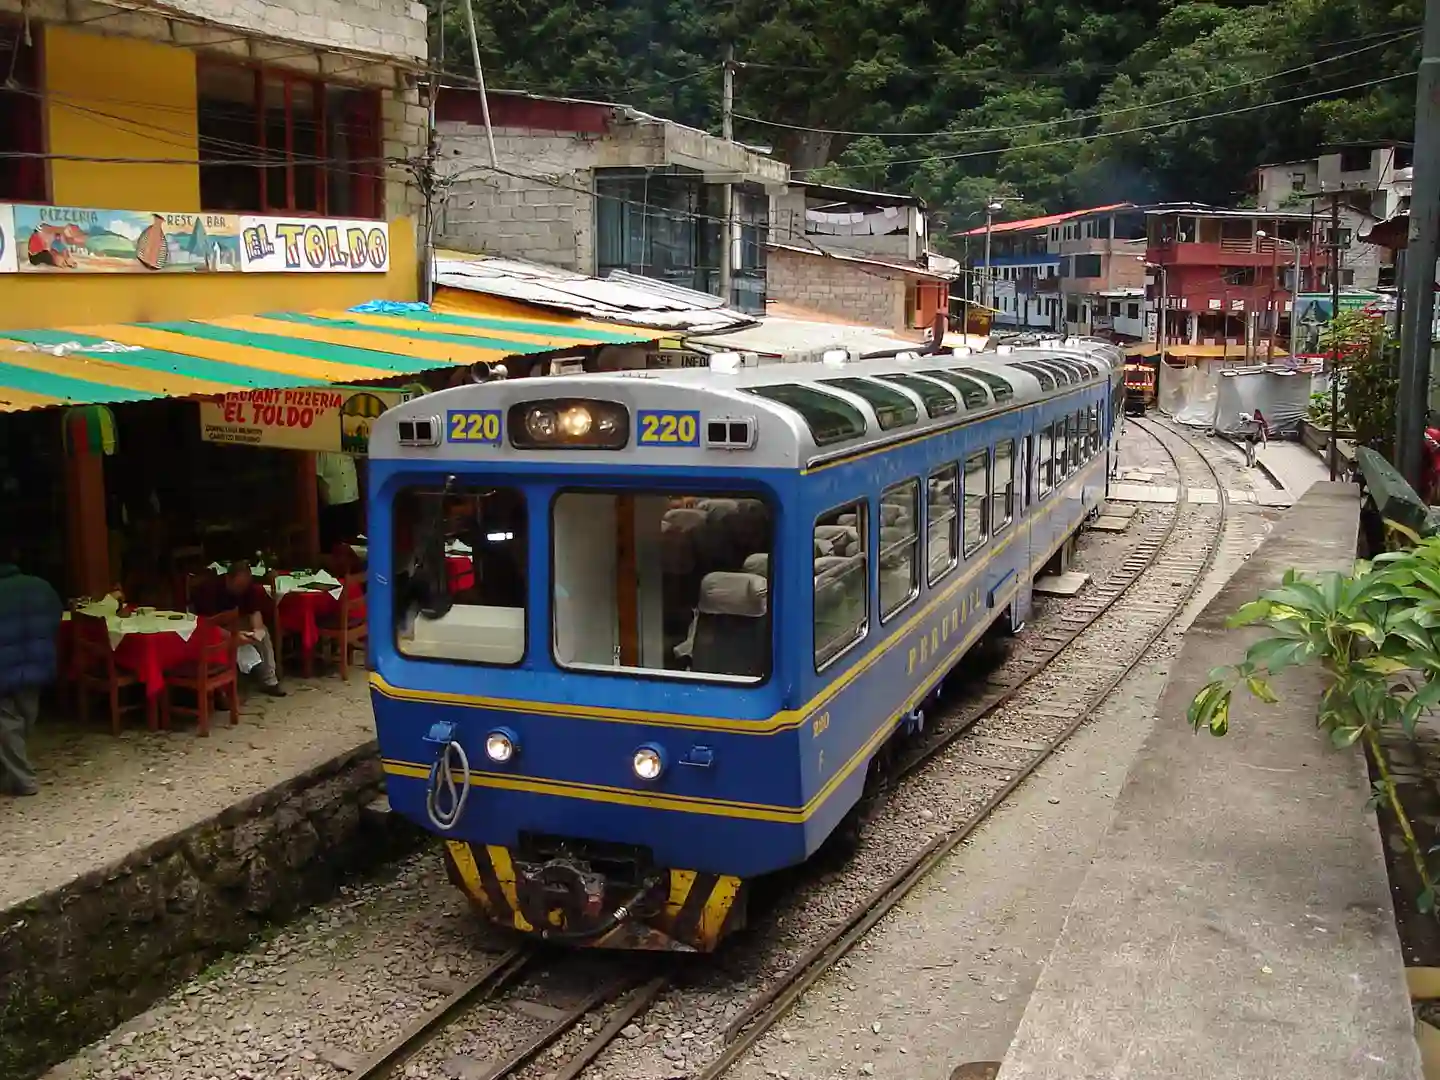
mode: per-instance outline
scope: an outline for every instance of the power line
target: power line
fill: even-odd
[[[1033,143],[971,151],[933,154],[918,157],[893,159],[871,163],[858,163],[848,167],[887,169],[892,166],[964,159],[1007,153],[1013,150],[1028,150],[1067,145],[1101,139],[1160,130],[1267,109],[1309,100],[1334,97],[1345,93],[1416,76],[1414,70],[1346,86],[1197,116],[1178,118],[1159,123],[1111,131],[1103,131]],[[832,168],[833,164],[812,169],[792,170],[791,176]]]
[[[813,133],[865,137],[906,139],[940,137],[959,137],[1005,134],[1092,120],[1102,120],[1135,112],[1172,105],[1254,85],[1309,71],[1322,65],[1342,60],[1389,45],[1420,32],[1416,29],[1399,33],[1395,37],[1335,56],[1321,59],[1305,65],[1244,81],[1219,86],[1166,100],[1145,103],[1105,112],[1083,113],[1067,117],[1008,126],[959,130],[951,129],[925,132],[863,131],[814,127],[767,120],[739,113],[735,114],[737,118],[769,127]]]

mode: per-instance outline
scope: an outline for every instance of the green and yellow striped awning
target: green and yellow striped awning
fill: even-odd
[[[499,362],[507,356],[605,344],[626,344],[653,340],[655,330],[581,320],[463,315],[413,309],[398,315],[327,311],[239,316],[207,320],[102,325],[0,332],[0,413],[56,406],[211,396],[237,391],[372,382],[449,366]]]

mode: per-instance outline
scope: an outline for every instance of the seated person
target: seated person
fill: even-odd
[[[261,613],[269,602],[268,596],[254,579],[248,562],[236,561],[225,575],[208,579],[196,585],[191,594],[191,607],[198,616],[214,616],[234,611],[239,614],[242,627],[240,638],[242,645],[250,645],[255,649],[259,659],[253,670],[265,693],[274,697],[284,697],[285,693],[278,680],[273,642],[268,635]]]

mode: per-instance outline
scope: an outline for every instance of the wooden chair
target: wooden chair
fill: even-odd
[[[362,574],[351,574],[344,576],[338,614],[319,621],[317,626],[319,638],[317,648],[332,642],[337,652],[337,659],[342,679],[348,679],[350,655],[355,648],[365,649],[368,642],[368,617],[366,599],[366,577]]]
[[[210,617],[199,617],[195,632],[199,645],[196,659],[167,672],[162,714],[162,726],[169,730],[172,712],[196,716],[199,736],[208,738],[215,694],[222,691],[227,695],[231,726],[239,725],[240,695],[236,655],[238,647],[239,619],[234,612]],[[174,705],[172,698],[174,689],[187,690],[195,696],[197,702],[193,708]]]
[[[118,669],[110,643],[106,620],[102,617],[87,615],[76,612],[72,614],[74,661],[77,673],[76,688],[78,711],[82,724],[88,725],[90,700],[94,696],[104,696],[108,702],[112,733],[118,736],[122,730],[122,713],[144,709],[147,704],[142,694],[139,700],[128,703],[122,700],[121,691],[140,685],[137,676]]]

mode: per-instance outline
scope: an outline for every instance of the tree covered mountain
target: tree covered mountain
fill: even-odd
[[[737,138],[771,147],[806,178],[923,195],[951,230],[977,220],[990,198],[1007,195],[1004,218],[1114,201],[1167,199],[1230,203],[1244,200],[1255,165],[1310,156],[1328,142],[1411,137],[1423,0],[843,0],[476,0],[475,12],[488,83],[492,86],[612,100],[718,132],[722,56],[727,43],[742,66],[736,77]],[[473,72],[461,0],[429,0],[435,13],[432,57],[443,47],[443,68],[463,76]]]

